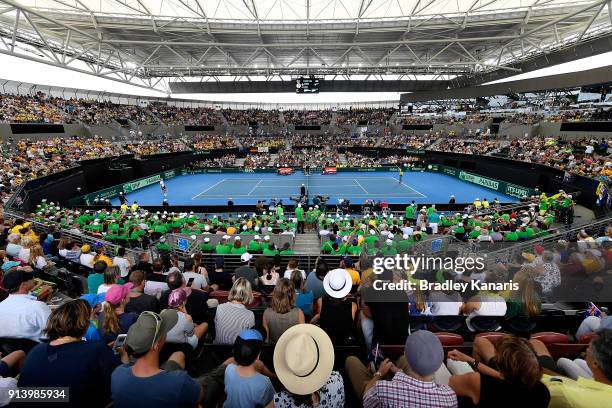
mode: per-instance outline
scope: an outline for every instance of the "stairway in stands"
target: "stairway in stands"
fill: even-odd
[[[307,232],[303,234],[297,234],[295,239],[294,250],[296,253],[303,254],[307,253],[312,254],[318,254],[320,251],[320,242],[316,232]]]
[[[241,168],[243,166],[245,159],[246,158],[236,158],[234,164],[234,166]]]
[[[348,162],[344,153],[338,155],[338,164],[339,164],[346,167],[346,166]]]

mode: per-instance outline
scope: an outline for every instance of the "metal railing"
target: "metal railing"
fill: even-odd
[[[592,236],[603,235],[607,227],[612,226],[612,215],[603,219],[595,221],[587,225],[576,227],[565,228],[557,233],[521,242],[496,243],[486,248],[480,247],[472,247],[474,256],[484,256],[490,264],[500,260],[507,261],[514,260],[520,254],[524,252],[532,252],[535,245],[539,245],[547,250],[552,248],[558,241],[563,240],[570,242],[576,240],[577,234],[583,230],[588,229]],[[494,248],[499,245],[504,246],[503,248]]]
[[[32,229],[38,234],[51,232],[51,224],[55,227],[55,231],[60,232],[62,239],[67,239],[76,243],[80,246],[87,244],[94,248],[96,244],[103,243],[105,250],[105,254],[112,258],[117,254],[118,250],[122,246],[105,240],[102,238],[82,233],[77,233],[61,227],[59,223],[48,221],[44,223],[21,214],[14,211],[8,210],[4,215],[12,218],[21,219],[31,224]],[[141,253],[145,252],[149,252],[151,259],[155,259],[160,256],[155,249],[153,242],[147,249],[139,249],[124,247],[126,251],[126,255],[134,264],[138,262]]]

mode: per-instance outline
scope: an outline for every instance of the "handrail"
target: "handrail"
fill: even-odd
[[[504,248],[488,251],[481,248],[475,248],[474,253],[484,255],[491,261],[498,259],[512,260],[518,253],[533,249],[534,245],[539,244],[545,248],[549,247],[556,242],[560,240],[570,241],[574,237],[582,230],[589,229],[597,231],[601,231],[612,224],[612,216],[607,217],[596,221],[588,225],[582,225],[578,227],[570,228],[566,228],[556,233],[522,242],[516,243],[510,243],[510,245]]]
[[[101,237],[92,236],[83,232],[79,233],[72,232],[64,228],[57,222],[51,221],[44,223],[33,219],[24,214],[19,213],[9,210],[4,213],[11,217],[21,219],[32,224],[33,230],[39,233],[42,232],[49,232],[49,223],[57,227],[56,231],[61,232],[62,238],[69,238],[81,245],[88,244],[93,247],[97,243],[101,243],[104,245],[106,254],[112,256],[116,255],[118,250],[121,246],[105,240]],[[125,247],[126,255],[132,259],[133,264],[137,263],[141,253],[148,251],[151,259],[155,259],[157,255],[154,250],[154,245],[152,242],[148,249],[137,249]]]

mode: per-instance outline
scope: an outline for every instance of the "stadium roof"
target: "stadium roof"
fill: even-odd
[[[0,52],[138,85],[155,88],[168,87],[168,81],[228,81],[262,78],[266,80],[285,80],[298,75],[319,75],[331,79],[348,79],[357,75],[370,79],[391,79],[400,80],[472,78],[498,71],[514,74],[522,72],[519,63],[592,39],[609,35],[612,30],[612,6],[610,0],[0,0]]]

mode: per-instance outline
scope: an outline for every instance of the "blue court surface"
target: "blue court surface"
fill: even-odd
[[[483,187],[443,174],[427,172],[406,172],[400,184],[397,173],[375,172],[368,173],[356,172],[343,172],[333,175],[314,174],[306,176],[299,172],[288,176],[281,176],[271,173],[249,173],[195,174],[181,175],[166,181],[169,205],[225,205],[230,196],[236,205],[256,204],[258,200],[281,199],[286,203],[290,203],[289,197],[298,195],[302,183],[307,186],[310,198],[316,195],[330,196],[329,204],[337,204],[339,198],[349,199],[353,204],[363,203],[365,199],[385,200],[390,203],[408,203],[413,200],[418,203],[447,203],[451,194],[455,195],[458,203],[470,203],[476,198],[492,200],[496,197],[502,202],[517,202],[516,198],[498,193]],[[136,201],[141,205],[161,205],[163,198],[159,184],[154,184],[126,195],[129,202]],[[118,199],[113,199],[112,204],[118,205]]]

